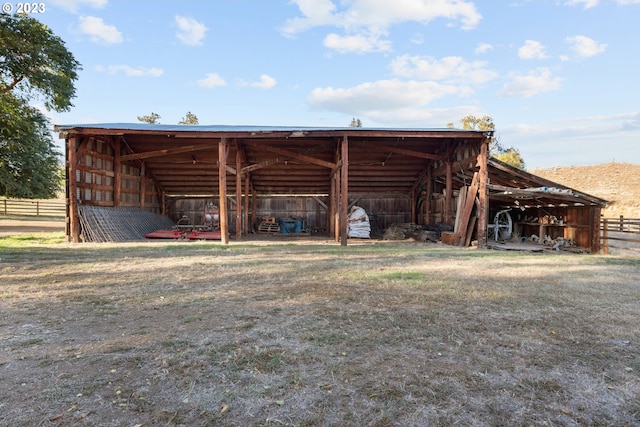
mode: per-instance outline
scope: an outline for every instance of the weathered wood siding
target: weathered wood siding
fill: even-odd
[[[76,196],[79,201],[90,205],[111,207],[116,206],[115,195],[116,176],[115,165],[115,153],[110,143],[90,137],[80,148],[78,155],[78,164],[76,170]],[[160,202],[154,182],[145,177],[144,184],[145,201],[142,201],[142,171],[140,163],[136,162],[121,163],[120,170],[121,184],[120,199],[118,205],[124,207],[141,207],[154,213],[160,213]]]
[[[304,227],[314,232],[323,233],[329,232],[327,207],[328,197],[302,196],[290,196],[266,197],[257,196],[256,218],[259,224],[262,217],[288,218],[303,219]],[[406,223],[411,221],[410,198],[401,196],[389,196],[387,197],[360,197],[356,199],[350,199],[350,205],[356,205],[362,207],[369,216],[373,232],[382,232],[393,223]],[[167,215],[175,222],[186,215],[193,224],[203,224],[204,207],[207,202],[211,202],[217,205],[217,199],[170,199],[167,203]],[[235,197],[230,197],[228,217],[229,224],[235,224],[236,206]],[[252,228],[256,228],[258,224],[252,224]],[[249,200],[252,207],[253,200]]]

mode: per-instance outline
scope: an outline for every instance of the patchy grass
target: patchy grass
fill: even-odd
[[[159,242],[91,245],[47,244],[31,241],[0,242],[0,425],[99,425],[103,426],[140,425],[370,426],[453,425],[637,425],[640,421],[640,333],[636,324],[640,314],[640,258],[497,252],[410,243],[341,245],[312,243],[284,245]]]

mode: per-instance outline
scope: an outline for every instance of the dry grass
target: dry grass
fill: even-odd
[[[270,426],[577,425],[640,425],[640,287],[640,259],[627,257],[493,252],[403,242],[341,246],[327,244],[270,245],[156,242],[151,244],[90,245],[3,243],[0,239],[0,426],[138,426],[187,425]]]

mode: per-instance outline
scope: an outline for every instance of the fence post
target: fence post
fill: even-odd
[[[619,231],[624,231],[624,219],[623,215],[620,215],[619,224]]]
[[[36,201],[36,216],[39,216],[40,214],[40,213],[39,210],[40,212],[39,206],[40,208],[39,203],[39,201]]]
[[[4,216],[7,216],[7,200],[5,199],[3,200],[4,204]]]
[[[604,255],[608,255],[608,219],[604,217],[603,222],[603,253]]]

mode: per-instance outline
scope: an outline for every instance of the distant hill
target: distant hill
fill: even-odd
[[[631,218],[640,218],[640,164],[620,163],[615,162],[589,166],[569,166],[535,169],[527,171],[539,176],[588,194],[602,198],[610,202],[608,206],[603,212],[604,217],[617,217],[621,215]]]

